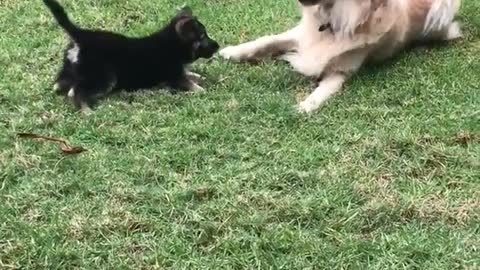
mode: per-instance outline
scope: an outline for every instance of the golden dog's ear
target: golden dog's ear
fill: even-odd
[[[332,28],[335,33],[344,36],[352,36],[355,32],[358,27],[367,22],[371,15],[372,11],[372,0],[337,0],[334,4],[331,11],[330,15]]]

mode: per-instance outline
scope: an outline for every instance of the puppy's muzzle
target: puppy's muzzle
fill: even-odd
[[[210,38],[206,38],[202,40],[198,42],[197,42],[196,46],[194,46],[195,53],[197,56],[197,58],[210,58],[218,51],[220,47],[218,43],[214,40]]]

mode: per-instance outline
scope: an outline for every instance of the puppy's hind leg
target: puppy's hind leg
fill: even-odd
[[[298,111],[306,113],[310,113],[316,110],[326,101],[335,94],[340,91],[346,79],[347,78],[345,74],[337,73],[333,73],[335,74],[330,74],[325,76],[318,86],[304,101],[299,104]]]
[[[73,67],[72,67],[68,64],[64,64],[64,65],[58,74],[53,89],[57,95],[60,95],[67,96],[69,92],[73,87],[74,83],[75,84],[74,80],[75,81],[73,73]]]
[[[93,104],[93,103],[92,99],[86,96],[81,92],[77,90],[74,95],[73,98],[74,103],[77,109],[80,110],[81,113],[85,115],[90,115],[93,111],[91,107]]]
[[[76,85],[70,90],[68,94],[76,108],[83,114],[88,115],[93,112],[92,107],[96,102],[96,93],[101,91],[94,91],[94,89],[98,89],[94,85],[90,85],[87,81],[80,83]]]
[[[235,46],[230,46],[222,49],[219,53],[223,58],[234,61],[239,61],[237,62],[256,60],[271,56],[277,56],[295,48],[297,44],[296,40],[297,34],[299,28],[297,27],[286,32],[276,35],[262,37],[252,41]]]

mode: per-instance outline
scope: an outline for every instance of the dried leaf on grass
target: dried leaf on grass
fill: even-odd
[[[20,138],[38,140],[54,142],[58,144],[59,145],[62,152],[67,155],[75,155],[86,151],[88,150],[82,147],[73,147],[68,144],[66,140],[55,138],[49,137],[31,133],[19,133],[16,135]]]

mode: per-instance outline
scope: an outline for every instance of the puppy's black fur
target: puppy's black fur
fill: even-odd
[[[154,87],[164,83],[174,89],[190,90],[203,89],[192,81],[191,77],[198,78],[196,74],[186,72],[185,66],[200,58],[210,58],[219,48],[218,43],[210,38],[201,22],[196,19],[189,8],[184,8],[161,30],[146,37],[138,38],[132,38],[108,31],[83,29],[72,23],[61,5],[55,0],[44,0],[45,5],[49,8],[58,23],[67,33],[72,40],[65,52],[63,66],[56,79],[56,86],[58,94],[73,96],[74,103],[79,109],[88,110],[97,98],[105,95],[110,92],[123,89],[129,91]]]

